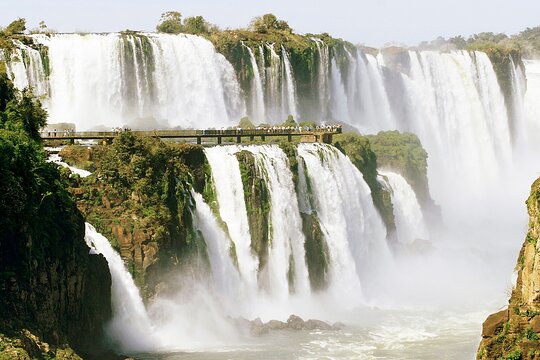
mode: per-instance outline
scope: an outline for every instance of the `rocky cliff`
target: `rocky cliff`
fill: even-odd
[[[195,191],[203,193],[209,172],[202,146],[168,143],[152,138],[138,137],[129,132],[124,132],[109,146],[86,149],[71,147],[64,149],[61,154],[67,162],[76,165],[85,164],[85,168],[95,170],[95,175],[84,179],[73,178],[70,189],[76,198],[78,206],[89,222],[108,238],[125,261],[129,270],[146,298],[153,296],[161,289],[169,288],[162,284],[166,273],[184,265],[190,269],[206,265],[198,261],[206,257],[205,241],[192,225],[192,212],[194,205],[190,190],[192,185]]]
[[[516,270],[518,275],[516,285],[512,292],[507,308],[488,317],[483,325],[482,338],[476,358],[481,360],[494,359],[540,359],[540,343],[539,339],[540,325],[540,245],[538,241],[540,234],[540,178],[533,183],[530,196],[527,201],[527,205],[529,217],[529,229],[517,261]]]
[[[102,329],[111,316],[111,280],[106,260],[100,255],[91,255],[84,239],[84,220],[66,189],[67,173],[59,171],[56,166],[45,161],[46,155],[38,139],[37,130],[45,121],[46,115],[39,102],[27,92],[18,93],[5,75],[0,71],[0,340],[0,359],[50,358],[54,357],[77,358],[70,346],[78,353],[87,354],[99,352],[105,348],[102,342]]]

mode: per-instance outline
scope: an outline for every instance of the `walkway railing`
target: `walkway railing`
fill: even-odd
[[[193,130],[162,130],[140,131],[132,131],[135,135],[153,137],[177,139],[196,139],[198,144],[202,143],[202,138],[216,138],[218,144],[222,144],[222,139],[230,137],[235,138],[237,143],[240,143],[243,137],[249,137],[252,142],[256,137],[264,141],[269,137],[287,137],[288,141],[292,141],[292,137],[313,137],[312,141],[317,142],[331,143],[333,134],[341,133],[341,126],[335,126],[299,127],[277,127],[246,129],[215,129]],[[110,131],[86,131],[78,132],[66,130],[56,131],[41,131],[41,137],[44,140],[101,140],[110,141],[125,130],[120,129],[114,129]]]

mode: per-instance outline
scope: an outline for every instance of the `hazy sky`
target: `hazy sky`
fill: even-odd
[[[126,29],[153,31],[161,13],[170,10],[178,10],[186,16],[203,15],[207,20],[224,28],[233,28],[247,25],[254,16],[270,12],[287,21],[299,33],[309,32],[313,33],[326,32],[353,42],[374,46],[379,46],[389,43],[403,43],[411,46],[423,40],[431,40],[440,35],[446,37],[460,34],[465,35],[485,31],[515,33],[525,28],[540,25],[540,0],[339,0],[296,0],[239,0],[235,1],[201,0],[192,1],[152,0],[0,0],[0,24],[6,25],[17,17],[26,17],[29,27],[36,27],[40,20],[44,20],[50,27],[62,32],[83,31],[118,31]]]

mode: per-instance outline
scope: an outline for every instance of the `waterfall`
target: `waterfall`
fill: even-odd
[[[459,199],[449,194],[447,190],[450,186],[459,186],[478,195],[486,193],[487,188],[483,177],[497,177],[510,159],[510,135],[503,96],[500,89],[492,66],[485,53],[456,52],[446,53],[424,51],[422,52],[409,52],[410,64],[410,76],[406,78],[405,85],[409,95],[410,115],[410,129],[418,135],[429,154],[429,178],[436,199],[446,204],[456,203]],[[447,183],[449,173],[459,173],[465,175],[451,185]]]
[[[156,348],[156,345],[153,333],[153,329],[138,289],[119,254],[113,249],[107,238],[97,232],[93,226],[87,223],[85,225],[85,239],[89,247],[94,251],[104,256],[108,263],[112,281],[112,296],[113,318],[107,329],[109,334],[118,344],[123,351],[148,351]]]
[[[142,34],[133,35],[112,33],[103,35],[56,34],[49,37],[37,36],[33,40],[48,47],[51,72],[48,81],[42,78],[40,82],[44,88],[50,87],[50,96],[43,102],[50,114],[50,122],[74,122],[79,130],[124,126],[146,129],[161,127],[203,128],[235,124],[245,111],[240,89],[233,67],[222,55],[217,53],[210,42],[202,38],[190,35]]]
[[[511,76],[512,96],[512,104],[511,108],[512,110],[511,118],[513,123],[512,129],[514,132],[514,143],[525,144],[528,142],[528,131],[527,127],[524,101],[527,88],[527,80],[523,71],[520,66],[516,66],[511,56],[509,56],[510,60],[509,68]]]
[[[322,40],[316,38],[312,38],[316,45],[319,56],[318,72],[317,76],[318,80],[318,93],[320,109],[320,115],[322,119],[325,119],[327,112],[328,96],[327,92],[328,92],[329,51],[327,47]]]
[[[243,45],[248,51],[250,58],[253,73],[253,77],[251,87],[252,113],[252,118],[255,123],[261,123],[266,121],[265,116],[265,108],[263,88],[263,84],[260,73],[258,65],[253,51],[250,47]],[[261,51],[262,47],[258,49]]]
[[[388,171],[378,171],[380,175],[379,180],[391,194],[392,203],[393,207],[398,239],[401,244],[410,244],[418,239],[424,240],[428,239],[428,235],[426,226],[421,208],[414,191],[405,179],[399,174]]]
[[[196,205],[194,216],[194,226],[202,232],[207,245],[210,262],[212,269],[213,278],[219,293],[229,297],[237,296],[241,283],[239,274],[232,261],[230,240],[225,231],[221,229],[209,205],[204,202],[202,195],[192,191],[192,195],[195,201]]]
[[[342,154],[336,149],[329,146],[317,144],[299,144],[298,149],[298,154],[305,162],[313,190],[314,206],[328,244],[330,258],[329,271],[330,278],[329,291],[343,299],[348,306],[355,306],[362,302],[362,280],[369,281],[369,274],[375,269],[388,261],[389,252],[385,239],[386,233],[385,228],[379,215],[373,204],[369,188],[358,169]]]
[[[298,119],[297,104],[296,87],[292,67],[289,60],[288,55],[284,47],[282,45],[283,75],[283,80],[282,84],[283,86],[282,93],[284,97],[283,104],[287,106],[282,109],[287,112],[286,113],[283,121],[288,115],[292,115],[295,119]]]
[[[17,89],[22,90],[28,87],[32,88],[33,93],[38,97],[42,97],[46,95],[48,91],[48,85],[46,81],[46,72],[40,52],[18,41],[14,41],[15,47],[11,56],[6,62],[6,66],[8,75],[12,80]],[[5,56],[0,53],[0,60]]]
[[[304,244],[305,240],[302,230],[302,220],[300,216],[292,174],[289,168],[288,159],[282,150],[277,146],[251,146],[246,148],[255,155],[256,162],[260,169],[260,173],[266,175],[266,181],[271,197],[271,221],[272,227],[271,244],[266,271],[268,272],[272,292],[276,294],[276,298],[285,299],[293,289],[295,293],[304,294],[309,293],[308,275],[305,258]],[[294,275],[293,284],[288,284],[288,277],[291,270]]]
[[[335,120],[340,121],[347,123],[351,123],[351,119],[349,118],[348,105],[347,103],[348,99],[345,88],[342,78],[340,69],[339,69],[335,59],[332,59],[331,64],[331,76],[330,109],[331,118],[335,121]]]
[[[257,275],[258,261],[253,255],[251,251],[251,241],[246,206],[244,199],[244,193],[238,159],[234,153],[241,151],[241,146],[222,146],[206,148],[205,153],[212,170],[212,177],[219,205],[219,212],[222,219],[227,225],[230,236],[235,245],[236,252],[239,270],[243,280],[252,293],[257,292]]]
[[[538,99],[540,99],[540,60],[524,60],[527,83],[527,89],[524,97],[525,119],[526,123],[525,128],[530,140],[528,143],[529,146],[534,146],[537,151],[538,148],[538,140],[534,138],[534,134],[540,134],[540,107]]]
[[[269,119],[274,123],[281,123],[286,115],[283,114],[282,107],[282,97],[281,78],[282,70],[281,59],[275,51],[273,44],[266,44],[265,46],[270,54],[270,61],[269,65],[266,69],[266,91],[267,115],[269,115]]]

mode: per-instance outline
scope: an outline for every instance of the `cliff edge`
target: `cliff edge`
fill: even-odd
[[[527,205],[529,217],[529,227],[527,235],[519,254],[516,269],[518,275],[516,285],[513,290],[507,308],[488,317],[483,324],[482,337],[476,358],[480,360],[495,359],[527,359],[536,360],[540,359],[540,343],[539,339],[540,323],[540,245],[538,241],[540,234],[540,178],[533,183],[530,196],[527,201]]]

